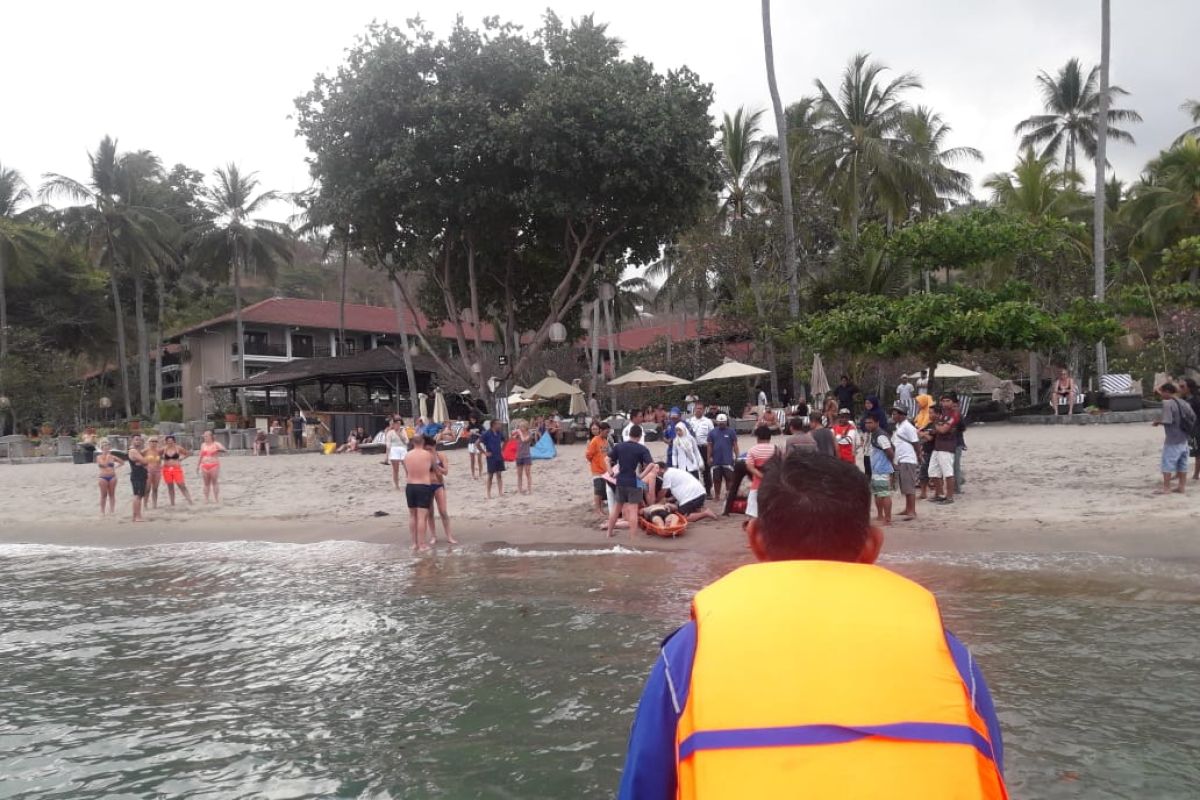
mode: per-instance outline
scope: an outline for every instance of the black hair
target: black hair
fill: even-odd
[[[1159,390],[1164,393],[1174,394],[1177,393],[1177,387],[1172,383],[1169,382],[1162,385]]]
[[[1182,381],[1188,388],[1190,393],[1194,394],[1200,391],[1200,387],[1194,379],[1189,377],[1190,378],[1186,378]]]
[[[956,392],[952,391],[947,391],[940,394],[939,400],[949,399],[954,402],[958,402],[958,396]]]
[[[867,478],[855,465],[812,451],[792,448],[785,457],[777,455],[764,465],[759,494],[758,529],[768,560],[817,560],[856,561],[869,537],[871,495]]]
[[[765,425],[761,425],[755,428],[754,433],[757,440],[761,442],[770,440],[772,436],[771,429]]]
[[[612,428],[609,423],[604,421],[600,421],[596,423],[599,428],[602,432],[604,431],[608,431]]]
[[[641,426],[637,424],[632,424],[629,428],[629,439],[640,439],[642,435],[643,431]]]
[[[658,461],[660,462],[655,462],[657,467],[660,471],[665,472],[668,468],[668,464],[664,461]]]
[[[821,424],[823,419],[823,414],[818,411],[814,411],[809,414],[809,418],[810,422],[814,423]]]
[[[796,432],[802,431],[806,427],[803,418],[797,416],[789,419],[788,426],[789,430]]]

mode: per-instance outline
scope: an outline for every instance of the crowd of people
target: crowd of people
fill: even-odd
[[[109,438],[98,439],[94,462],[99,471],[97,482],[99,490],[101,516],[115,515],[118,471],[128,465],[132,499],[132,522],[145,522],[145,509],[158,509],[159,489],[165,485],[170,506],[175,506],[177,490],[189,506],[193,503],[186,481],[184,462],[194,454],[178,444],[176,436],[168,434],[162,437],[134,435],[126,451],[115,451]],[[227,449],[214,439],[212,431],[205,431],[196,455],[196,472],[201,479],[205,502],[220,502],[220,457]]]

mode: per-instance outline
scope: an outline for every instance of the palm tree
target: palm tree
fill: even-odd
[[[1148,164],[1144,181],[1133,189],[1131,200],[1125,205],[1138,227],[1133,243],[1145,252],[1154,253],[1185,237],[1200,235],[1200,140],[1187,134],[1180,143],[1163,152]],[[1195,283],[1197,276],[1194,270],[1191,279]]]
[[[32,197],[22,176],[17,170],[6,168],[0,163],[0,369],[8,355],[9,337],[7,306],[7,287],[9,280],[23,279],[29,276],[36,261],[46,256],[52,237],[50,232],[27,221],[28,215],[17,211],[21,204],[30,201]],[[4,386],[0,380],[0,391]]]
[[[927,217],[945,210],[959,201],[971,200],[972,178],[968,173],[956,169],[951,165],[966,161],[982,161],[983,157],[980,151],[971,147],[946,147],[945,142],[952,130],[939,114],[923,105],[902,113],[900,123],[900,131],[910,158],[917,166],[923,179],[912,185],[913,192],[908,205],[919,217]]]
[[[784,235],[783,257],[789,285],[789,312],[793,320],[799,317],[799,288],[797,268],[796,239],[790,173],[788,122],[780,96],[776,79],[773,49],[773,36],[770,12],[770,0],[762,0],[762,11],[765,59],[768,81],[777,128],[777,145],[779,149],[778,168],[780,181]]]
[[[818,102],[819,125],[824,139],[820,152],[825,162],[825,175],[852,240],[856,238],[860,219],[869,200],[897,216],[904,215],[907,194],[923,180],[918,164],[913,162],[901,136],[901,126],[907,107],[901,97],[906,90],[922,87],[915,74],[905,72],[886,84],[880,80],[886,66],[870,61],[867,53],[855,55],[846,68],[836,95],[819,80],[815,81],[821,97]]]
[[[1085,78],[1079,60],[1072,58],[1053,76],[1043,71],[1037,77],[1046,113],[1029,117],[1016,126],[1014,132],[1023,135],[1019,146],[1024,149],[1041,145],[1041,156],[1057,157],[1060,150],[1064,151],[1064,174],[1075,173],[1077,166],[1077,150],[1081,149],[1088,158],[1094,160],[1097,148],[1097,119],[1100,106],[1100,93],[1098,87],[1099,67],[1092,67]],[[1114,141],[1134,143],[1133,135],[1115,126],[1116,123],[1141,122],[1142,118],[1136,111],[1109,107],[1107,114],[1107,137]],[[1127,91],[1117,86],[1109,86],[1109,101],[1118,95],[1128,95]]]
[[[125,321],[118,279],[133,267],[162,263],[171,259],[175,225],[170,216],[141,202],[143,198],[140,185],[153,170],[148,152],[119,153],[116,139],[105,136],[94,153],[89,153],[90,181],[84,183],[56,173],[46,173],[40,193],[43,197],[65,196],[81,204],[65,210],[59,215],[65,231],[83,244],[95,269],[107,268],[116,321],[118,361],[126,416],[133,417],[129,387]]]
[[[242,278],[247,272],[252,275],[260,270],[273,280],[278,267],[291,262],[293,253],[286,227],[279,223],[253,218],[269,203],[281,198],[276,191],[264,191],[256,195],[259,183],[254,172],[243,174],[235,163],[230,163],[213,171],[214,184],[206,189],[202,202],[211,217],[191,233],[195,243],[190,256],[201,269],[218,274],[228,270],[229,280],[234,290],[236,336],[240,377],[245,378],[245,340],[242,315]],[[240,392],[239,397],[243,417],[247,414],[245,392]]]
[[[1200,139],[1200,100],[1190,99],[1181,104],[1180,109],[1189,115],[1194,126],[1187,130],[1176,139],[1175,144],[1181,143],[1185,136],[1191,135],[1195,138]]]
[[[739,107],[732,117],[725,112],[720,129],[720,153],[719,172],[722,183],[720,206],[718,212],[719,218],[726,221],[738,221],[763,207],[766,171],[770,160],[766,153],[759,125],[763,111],[747,112],[744,107]]]
[[[1037,156],[1031,148],[1027,148],[1012,172],[992,174],[984,182],[984,187],[990,190],[992,202],[1009,210],[1030,218],[1051,217],[1063,217],[1080,210],[1080,195],[1074,187],[1082,180],[1077,174],[1058,170],[1054,164],[1054,157],[1050,155]]]

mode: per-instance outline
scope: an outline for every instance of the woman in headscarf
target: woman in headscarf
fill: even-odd
[[[878,396],[870,395],[865,398],[864,406],[865,410],[864,415],[859,425],[859,430],[867,431],[866,419],[875,419],[878,423],[880,431],[886,434],[890,434],[891,426],[886,414],[881,407]],[[868,436],[862,436],[859,440],[866,475],[870,477],[872,473],[871,468],[871,449],[872,445]]]
[[[702,461],[697,442],[687,425],[682,420],[675,424],[675,434],[672,445],[674,466],[691,474],[698,479],[701,479]]]

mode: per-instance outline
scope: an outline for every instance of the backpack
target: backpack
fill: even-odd
[[[1195,435],[1197,431],[1197,418],[1195,412],[1190,405],[1177,398],[1172,398],[1182,409],[1179,415],[1179,425],[1181,432],[1189,436]]]

